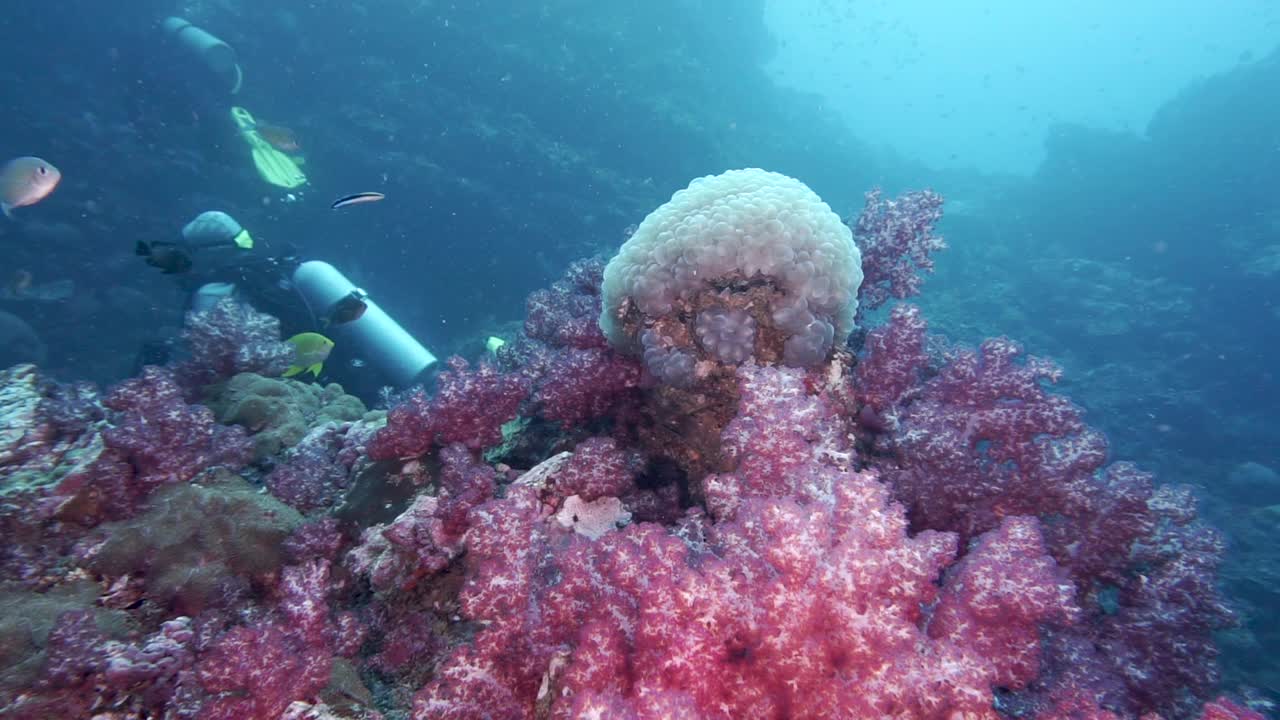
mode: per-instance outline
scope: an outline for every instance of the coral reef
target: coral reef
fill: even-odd
[[[265,495],[235,475],[224,472],[197,485],[186,484],[170,486],[153,497],[147,511],[131,519],[101,525],[81,543],[79,562],[109,585],[133,585],[130,591],[147,602],[156,604],[161,611],[193,616],[210,607],[232,610],[253,591],[269,587],[284,560],[281,544],[302,521],[299,514],[270,495]]]
[[[633,360],[612,351],[598,324],[602,305],[600,296],[605,264],[597,258],[573,262],[562,278],[546,290],[537,291],[529,297],[523,336],[499,350],[499,367],[526,376],[532,384],[532,414],[570,429],[613,414],[618,406],[626,402],[640,382],[640,369]]]
[[[367,446],[382,425],[379,418],[358,422],[338,422],[319,420],[296,445],[279,458],[275,468],[265,477],[265,484],[272,494],[296,509],[306,512],[335,506],[353,485],[358,475],[367,465],[364,455]]]
[[[234,371],[226,351],[209,352],[201,376],[214,409],[190,403],[172,370],[150,368],[100,398],[90,387],[46,384],[29,365],[0,374],[1,609],[31,623],[0,622],[0,717],[91,717],[95,712],[182,719],[411,718],[973,718],[1260,719],[1247,705],[1219,696],[1212,634],[1235,620],[1215,582],[1223,541],[1199,521],[1191,493],[1108,456],[1105,441],[1070,400],[1049,390],[1061,371],[1003,338],[970,349],[937,342],[918,309],[900,305],[849,350],[843,349],[857,286],[822,284],[835,245],[799,286],[764,271],[771,254],[744,250],[754,281],[685,293],[663,274],[628,287],[649,299],[612,297],[601,261],[576,262],[559,282],[529,298],[525,328],[490,360],[451,359],[433,389],[411,393],[382,420],[340,392]],[[920,193],[891,202],[872,194],[857,236],[864,245],[864,308],[913,293],[936,242],[937,197]],[[813,353],[797,351],[777,329],[802,309],[830,325]],[[204,341],[269,335],[260,316],[225,314]],[[773,215],[744,213],[745,237],[780,238],[795,229]],[[690,345],[651,344],[645,360],[645,334],[680,327]],[[620,320],[621,351],[595,323],[603,316]],[[673,309],[696,295],[713,303],[683,317]],[[784,296],[814,290],[803,308]]]
[[[946,248],[945,242],[933,232],[942,215],[943,198],[933,191],[915,191],[894,199],[884,199],[881,191],[877,189],[866,193],[864,208],[853,223],[854,238],[863,256],[864,277],[859,296],[858,317],[881,306],[891,298],[904,299],[918,294],[923,282],[922,273],[932,272],[934,267],[931,254]]]
[[[389,412],[386,427],[377,434],[369,448],[370,457],[376,459],[411,458],[421,455],[436,446],[460,441],[475,450],[499,444],[502,440],[501,426],[517,417],[517,411],[529,392],[529,382],[520,376],[500,374],[492,364],[483,361],[473,370],[463,358],[455,357],[448,360],[449,370],[443,372],[438,381],[438,390],[430,399],[424,391],[416,392]]]
[[[328,422],[353,422],[365,417],[367,410],[358,398],[344,393],[342,387],[335,384],[323,386],[286,379],[265,377],[255,373],[239,373],[223,383],[207,387],[205,403],[215,412],[219,423],[240,425],[251,434],[254,445],[254,458],[259,462],[299,443],[312,426]]]
[[[144,507],[150,495],[164,486],[189,482],[207,471],[221,467],[239,468],[249,461],[250,445],[242,430],[218,425],[207,407],[186,404],[181,389],[166,370],[147,366],[139,377],[121,383],[102,398],[90,387],[42,382],[32,366],[18,366],[0,375],[0,410],[6,418],[0,464],[0,526],[13,541],[0,546],[0,567],[4,578],[40,584],[67,570],[66,551],[88,528],[105,521],[133,517]]]
[[[707,364],[733,365],[748,358],[805,367],[821,364],[834,345],[842,345],[852,329],[863,274],[860,254],[848,229],[824,202],[804,184],[787,176],[750,168],[696,179],[644,220],[605,269],[600,325],[612,346],[643,357],[648,370],[667,384],[687,387],[711,371]]]
[[[272,316],[262,313],[231,297],[226,297],[207,310],[187,312],[182,337],[189,356],[175,366],[175,373],[185,387],[199,389],[206,384],[247,372],[267,376],[279,376],[290,366],[294,355],[293,346],[281,341],[279,321]]]

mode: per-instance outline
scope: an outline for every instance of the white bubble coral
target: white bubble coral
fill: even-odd
[[[716,312],[721,319],[734,307],[733,296],[763,280],[776,290],[768,308],[750,307],[757,321],[769,324],[787,344],[781,358],[790,365],[813,365],[825,358],[834,343],[843,344],[854,324],[858,289],[863,278],[860,253],[847,226],[809,187],[794,178],[758,169],[742,169],[697,179],[648,216],[607,266],[604,276],[601,328],[615,347],[638,352],[638,335],[653,323],[682,314]],[[703,320],[702,328],[711,327],[712,320]],[[742,340],[751,341],[751,335],[743,331]],[[714,292],[715,301],[704,300]]]

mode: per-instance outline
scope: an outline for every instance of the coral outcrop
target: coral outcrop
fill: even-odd
[[[1216,583],[1222,538],[1199,520],[1191,493],[1108,456],[1105,440],[1053,386],[1061,370],[1002,337],[968,349],[936,341],[918,308],[899,305],[844,347],[858,304],[848,267],[862,249],[864,307],[913,294],[934,250],[939,198],[924,192],[888,202],[873,194],[855,232],[831,226],[825,206],[795,181],[751,172],[697,182],[623,251],[627,273],[585,260],[529,300],[525,330],[489,359],[451,359],[434,389],[410,393],[383,418],[330,389],[239,373],[227,338],[257,338],[269,359],[271,322],[223,307],[199,373],[152,368],[106,393],[43,381],[30,365],[0,373],[0,670],[0,716],[22,718],[115,716],[253,720],[406,717],[417,720],[834,718],[1261,720],[1257,711],[1218,694],[1213,634],[1235,620]],[[194,389],[210,391],[215,411],[190,402]]]

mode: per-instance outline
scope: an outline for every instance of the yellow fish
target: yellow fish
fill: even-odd
[[[306,372],[311,372],[317,379],[321,371],[323,363],[328,357],[334,346],[334,342],[325,336],[312,332],[304,332],[291,337],[286,341],[294,346],[295,350],[294,363],[284,372],[284,377],[291,377]]]

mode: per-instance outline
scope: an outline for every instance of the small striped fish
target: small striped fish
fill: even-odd
[[[345,196],[338,199],[332,203],[331,208],[337,210],[352,205],[381,201],[385,198],[384,194],[376,192],[363,192]]]

